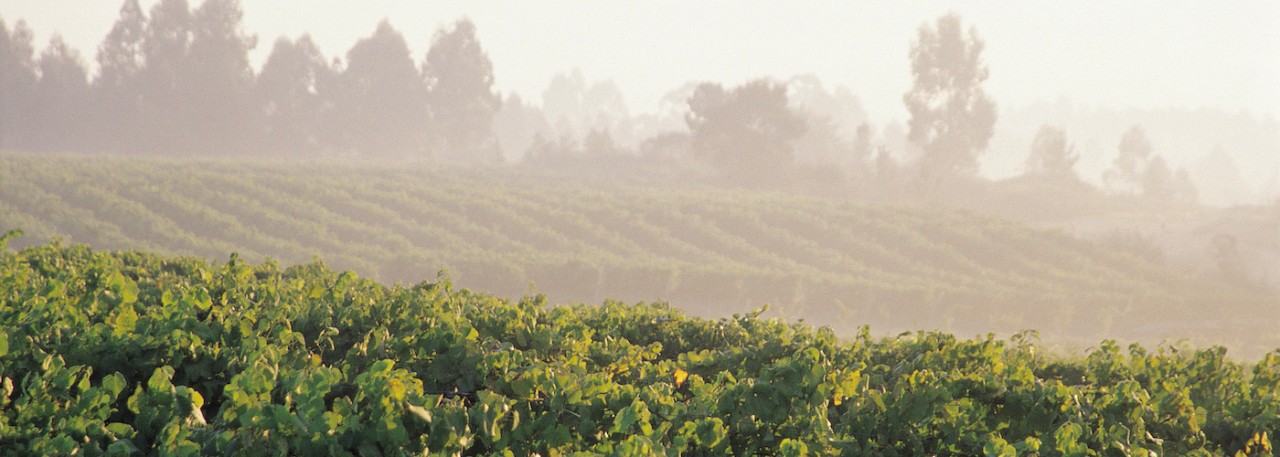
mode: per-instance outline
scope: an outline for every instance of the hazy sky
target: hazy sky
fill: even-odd
[[[711,80],[732,84],[763,76],[787,77],[814,72],[831,88],[844,85],[855,91],[875,120],[906,119],[900,98],[911,84],[906,51],[919,25],[949,11],[957,12],[985,38],[991,75],[987,88],[1002,107],[1021,107],[1037,100],[1070,99],[1079,104],[1145,108],[1211,108],[1280,118],[1280,1],[1096,1],[1046,2],[942,1],[878,2],[644,1],[439,2],[375,0],[243,0],[246,29],[260,37],[252,58],[260,65],[276,38],[309,32],[327,56],[341,55],[385,17],[406,36],[417,60],[421,62],[435,29],[465,16],[476,22],[480,39],[494,63],[498,88],[537,101],[553,74],[578,67],[588,80],[613,80],[625,91],[632,112],[653,111],[663,93],[689,80]],[[121,0],[3,0],[0,15],[10,25],[24,17],[35,30],[39,49],[56,30],[90,61],[116,17]],[[147,11],[156,0],[142,0]]]

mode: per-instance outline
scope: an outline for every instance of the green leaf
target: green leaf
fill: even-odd
[[[132,441],[128,439],[121,439],[123,440],[115,441],[108,446],[106,455],[114,457],[117,456],[129,456],[139,452],[139,449],[134,445]]]
[[[638,420],[638,415],[634,407],[629,405],[618,412],[614,419],[612,428],[610,430],[611,433],[620,433],[628,431]]]
[[[139,288],[136,282],[126,277],[122,277],[123,281],[119,291],[123,304],[131,304],[136,302],[139,294]]]
[[[212,306],[212,300],[207,290],[202,287],[194,290],[187,294],[183,294],[183,301],[187,304],[194,307],[198,310],[203,311],[209,310]]]
[[[138,315],[131,304],[124,304],[120,309],[112,320],[111,324],[113,328],[113,333],[117,336],[128,334],[135,331],[138,319]]]
[[[431,424],[433,420],[433,416],[431,412],[425,408],[421,406],[415,405],[410,404],[407,408],[410,412],[428,424]]]
[[[112,422],[106,425],[106,429],[113,435],[118,438],[125,438],[132,437],[136,433],[133,427],[129,424],[118,422]],[[129,442],[126,440],[114,442],[113,445],[123,442]],[[132,445],[132,442],[127,444]]]
[[[808,455],[808,447],[804,442],[788,438],[782,440],[778,449],[780,456],[795,457],[802,457]]]
[[[998,436],[991,436],[984,447],[983,453],[985,457],[1017,457],[1017,449],[1002,438]]]

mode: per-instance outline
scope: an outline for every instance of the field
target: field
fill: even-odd
[[[1048,339],[1092,344],[1105,337],[1151,342],[1198,337],[1197,343],[1225,343],[1252,357],[1279,346],[1277,293],[1178,273],[1132,252],[1115,250],[1063,234],[969,212],[904,206],[871,205],[843,200],[661,183],[609,182],[565,182],[556,175],[517,170],[398,169],[340,164],[223,163],[219,161],[112,159],[108,157],[3,155],[0,161],[0,227],[24,229],[14,246],[26,246],[56,237],[106,250],[140,250],[225,260],[231,251],[252,262],[271,258],[287,266],[320,258],[335,268],[391,283],[416,284],[445,270],[456,284],[510,299],[541,292],[553,302],[667,301],[694,315],[722,316],[772,304],[771,315],[818,322],[847,335],[867,323],[884,333],[936,328],[961,333],[1012,333],[1035,328]]]
[[[759,317],[759,311],[716,320],[688,317],[664,304],[550,306],[538,296],[514,302],[454,288],[446,282],[389,287],[314,263],[284,269],[272,263],[253,265],[235,257],[224,263],[135,252],[95,253],[84,247],[36,246],[14,253],[0,243],[0,454],[5,455],[604,455],[809,455],[898,456],[1273,455],[1271,440],[1280,426],[1280,351],[1249,364],[1228,360],[1222,348],[1187,350],[1165,345],[1154,351],[1107,341],[1078,360],[1047,356],[1030,333],[966,340],[928,331],[877,340],[866,331],[843,341],[829,330]]]
[[[771,304],[770,316],[819,322],[848,337],[866,323],[882,333],[934,329],[971,334],[1036,329],[1047,339],[1091,345],[1104,338],[1154,342],[1191,338],[1199,344],[1228,344],[1236,354],[1255,357],[1280,345],[1280,296],[1273,290],[1247,287],[1174,271],[1135,253],[975,213],[931,208],[881,205],[777,193],[733,191],[693,185],[600,180],[569,182],[555,175],[515,169],[453,170],[325,164],[247,163],[0,154],[0,227],[27,232],[11,244],[20,247],[57,238],[102,249],[136,249],[224,261],[232,251],[251,262],[271,258],[285,266],[320,259],[335,267],[389,283],[415,284],[444,270],[456,285],[513,299],[542,292],[554,303],[664,300],[692,314],[717,318]]]

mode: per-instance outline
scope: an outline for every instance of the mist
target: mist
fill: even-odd
[[[20,14],[52,11],[22,2],[0,13],[0,192],[0,229],[23,228],[28,234],[16,247],[62,238],[104,249],[144,249],[218,259],[231,252],[301,264],[316,257],[388,282],[413,284],[449,270],[462,285],[511,297],[544,292],[557,301],[667,300],[696,314],[723,315],[770,303],[786,318],[812,320],[850,332],[865,323],[896,331],[916,328],[1010,333],[1033,326],[1060,340],[1197,338],[1218,342],[1242,323],[1218,314],[1252,315],[1265,324],[1280,317],[1280,130],[1277,67],[1254,63],[1260,82],[1223,79],[1188,87],[1180,75],[1141,72],[1150,56],[1067,63],[1085,51],[1059,49],[1062,67],[1093,65],[1119,82],[1064,96],[1058,78],[1000,66],[1021,59],[1043,66],[988,5],[939,12],[917,5],[895,14],[854,5],[842,14],[884,14],[894,18],[874,30],[876,40],[895,43],[892,61],[868,54],[853,72],[896,76],[838,78],[820,44],[849,39],[809,35],[760,45],[761,61],[786,64],[718,72],[696,64],[658,89],[585,61],[521,72],[508,35],[490,49],[485,30],[506,25],[486,9],[438,21],[394,16],[333,30],[267,36],[250,28],[253,9],[269,6],[232,0],[126,2],[116,11],[105,34],[87,44],[35,30],[60,26],[27,21]],[[667,16],[691,49],[718,48],[714,68],[752,49],[725,50],[726,40],[770,21],[742,10],[719,33]],[[1244,58],[1231,45],[1269,36],[1244,26],[1217,46],[1199,50],[1198,65],[1228,65]],[[677,74],[692,56],[624,56]],[[1098,103],[1126,88],[1140,104]],[[1156,56],[1170,59],[1176,46],[1143,41]],[[1171,105],[1151,105],[1151,90],[1168,91]],[[816,13],[801,11],[784,15],[788,22]],[[354,36],[340,48],[333,36]],[[1182,14],[1165,23],[1185,26]]]

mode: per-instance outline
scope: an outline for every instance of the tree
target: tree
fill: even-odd
[[[584,137],[582,143],[583,153],[587,155],[601,157],[617,156],[623,153],[622,148],[617,144],[608,130],[603,130],[591,129]]]
[[[428,122],[428,112],[425,104],[426,92],[422,77],[413,61],[403,35],[383,20],[371,36],[360,40],[347,52],[346,68],[341,72],[334,96],[335,108],[326,123],[329,130],[342,132],[333,142],[341,151],[369,156],[408,158],[422,158],[426,151],[424,129]]]
[[[1161,155],[1155,155],[1151,159],[1142,177],[1142,192],[1144,197],[1153,200],[1168,202],[1187,203],[1195,203],[1198,199],[1198,192],[1191,180],[1189,174],[1183,167],[1174,172]]]
[[[1175,174],[1172,185],[1172,197],[1175,201],[1194,204],[1199,202],[1199,192],[1191,178],[1190,174],[1187,169],[1180,167]]]
[[[792,143],[806,131],[806,121],[788,107],[786,86],[766,80],[756,80],[727,92],[720,84],[706,83],[699,85],[688,101],[690,111],[686,116],[686,121],[693,136],[693,149],[696,156],[718,168],[726,178],[746,182],[776,181],[780,176],[777,172],[794,161]]]
[[[188,59],[192,36],[192,15],[186,0],[161,0],[152,8],[142,44],[142,52],[144,65],[139,73],[140,103],[143,142],[139,147],[152,152],[162,152],[168,154],[182,153],[187,145],[195,124],[185,92],[186,86],[184,79],[196,66]]]
[[[1124,193],[1136,193],[1143,188],[1144,175],[1148,168],[1153,151],[1153,147],[1147,138],[1144,129],[1139,125],[1134,125],[1122,135],[1118,148],[1118,154],[1111,167],[1103,175],[1104,182],[1109,189]]]
[[[502,99],[493,89],[494,78],[492,64],[476,37],[474,24],[465,19],[456,22],[452,30],[441,30],[436,33],[423,65],[423,74],[427,91],[427,105],[430,110],[437,156],[450,160],[496,162],[502,159],[493,130],[494,115],[502,105]]]
[[[638,141],[635,129],[636,125],[632,121],[621,89],[613,81],[598,81],[588,85],[580,70],[576,69],[555,75],[543,93],[543,109],[547,118],[554,126],[558,134],[580,137],[592,130],[608,130],[621,144],[632,145]],[[683,106],[687,100],[687,96],[679,99],[679,104]]]
[[[34,59],[33,33],[24,20],[18,20],[11,33],[0,19],[0,148],[19,148],[28,147],[29,143],[24,134],[29,126],[29,120],[25,114],[31,109],[37,77]]]
[[[33,108],[30,114],[32,118],[31,131],[35,148],[63,152],[73,150],[84,146],[84,132],[89,113],[85,109],[89,104],[90,94],[87,69],[78,51],[69,47],[60,35],[54,35],[47,48],[43,51],[39,62],[40,78],[35,88]]]
[[[579,127],[579,119],[583,110],[583,100],[586,89],[585,80],[580,70],[575,69],[571,72],[560,73],[553,76],[547,87],[542,93],[542,105],[546,118],[556,129],[559,135],[567,135],[577,136]]]
[[[1026,174],[1037,176],[1060,182],[1079,181],[1073,166],[1080,159],[1073,146],[1068,142],[1065,132],[1061,129],[1045,125],[1041,127],[1034,138],[1026,165]]]
[[[147,29],[147,19],[137,0],[126,0],[120,10],[119,17],[99,47],[96,58],[99,70],[93,84],[94,98],[94,130],[92,134],[98,144],[109,149],[133,150],[138,147],[137,141],[141,131],[141,106],[139,74],[144,66],[143,43]]]
[[[190,145],[203,153],[225,154],[244,147],[252,129],[257,124],[252,106],[254,72],[249,63],[248,52],[256,46],[256,37],[244,33],[242,23],[243,13],[238,0],[205,0],[192,16],[191,39],[187,60],[193,64],[188,66],[179,83],[190,105],[192,120]]]
[[[328,110],[326,95],[337,75],[308,35],[304,35],[296,40],[281,38],[277,40],[256,81],[257,116],[262,120],[260,147],[270,154],[314,155],[324,148],[321,120]]]
[[[964,35],[959,15],[949,14],[936,19],[936,25],[922,24],[910,52],[913,86],[904,96],[904,102],[911,116],[908,137],[924,151],[920,170],[925,178],[934,181],[957,175],[975,174],[977,170],[977,155],[987,147],[997,116],[996,107],[981,85],[990,75],[981,55],[985,45],[973,27]]]
[[[1150,161],[1145,171],[1142,176],[1142,191],[1144,196],[1160,199],[1165,199],[1172,196],[1173,181],[1174,179],[1173,172],[1162,157],[1156,154]]]
[[[535,106],[525,102],[516,94],[511,94],[506,97],[502,106],[494,117],[494,130],[500,146],[507,160],[518,161],[533,144],[536,137],[551,135],[551,128],[542,111]]]

